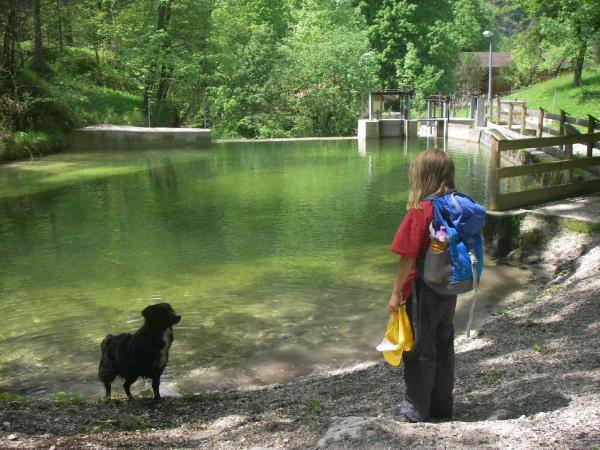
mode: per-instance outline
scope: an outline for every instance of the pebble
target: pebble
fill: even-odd
[[[11,434],[7,436],[7,439],[11,441],[13,441],[17,440],[17,435],[13,434]]]

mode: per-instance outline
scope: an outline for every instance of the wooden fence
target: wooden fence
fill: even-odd
[[[600,165],[600,156],[592,157],[592,149],[596,142],[600,140],[600,132],[594,132],[594,128],[590,128],[588,124],[596,122],[595,119],[587,123],[591,133],[546,137],[535,137],[511,140],[500,139],[493,135],[491,140],[490,183],[491,188],[490,209],[500,211],[522,207],[537,203],[550,201],[593,192],[600,190],[600,179],[595,179],[571,182],[571,177],[567,177],[567,183],[553,186],[507,193],[500,193],[500,183],[502,179],[528,175],[538,175],[544,173],[576,169],[585,169]],[[516,166],[501,167],[502,152],[533,148],[542,148],[560,146],[572,147],[573,144],[587,144],[587,157],[572,159],[572,152],[565,151],[565,160],[538,163]],[[572,123],[565,120],[564,123]],[[542,115],[542,126],[544,120]]]
[[[587,119],[582,119],[570,116],[567,112],[560,110],[560,114],[554,114],[546,111],[542,108],[534,109],[528,109],[525,101],[511,101],[496,99],[495,124],[506,124],[508,129],[512,129],[515,124],[519,123],[519,132],[524,135],[529,132],[541,138],[544,133],[555,136],[570,135],[577,135],[582,133],[577,127],[584,127],[587,134],[591,134],[600,129],[600,121],[593,116],[588,114]],[[592,157],[594,148],[600,149],[600,142],[587,142],[587,156]],[[530,125],[535,125],[535,128],[527,128],[527,118],[531,118]],[[558,128],[550,126],[555,124]]]

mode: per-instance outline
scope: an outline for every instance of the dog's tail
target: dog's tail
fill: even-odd
[[[114,336],[111,334],[107,334],[109,335],[106,335],[101,344],[101,349],[102,355],[109,354],[111,347],[111,341]]]
[[[100,379],[104,381],[106,379],[115,378],[113,373],[115,365],[112,354],[112,347],[113,335],[109,334],[102,340],[101,346],[101,355],[98,374]]]

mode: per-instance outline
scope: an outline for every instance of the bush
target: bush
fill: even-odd
[[[0,137],[0,162],[4,162],[22,159],[37,157],[61,151],[65,149],[67,145],[67,139],[64,134],[56,132],[52,133],[30,131],[32,132],[16,132],[8,136]]]

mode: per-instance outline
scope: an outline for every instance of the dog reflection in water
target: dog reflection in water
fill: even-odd
[[[178,323],[181,318],[167,302],[147,306],[142,312],[145,321],[141,328],[134,333],[126,333],[115,335],[108,334],[101,343],[101,358],[99,366],[99,378],[105,384],[106,398],[111,398],[111,385],[117,376],[124,377],[123,387],[127,396],[132,399],[130,387],[140,376],[151,380],[155,400],[160,400],[159,384],[161,376],[167,364],[169,350],[173,340],[173,333],[172,326]]]

